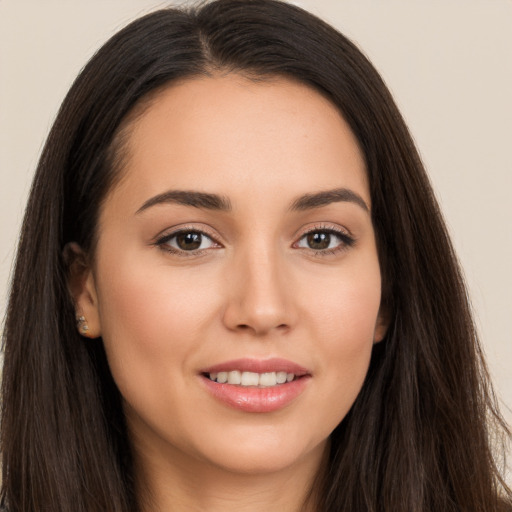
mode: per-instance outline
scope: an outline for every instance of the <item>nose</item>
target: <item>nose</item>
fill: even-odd
[[[227,275],[227,299],[223,316],[223,321],[228,330],[244,331],[255,336],[264,336],[272,332],[287,332],[294,326],[297,318],[296,309],[292,298],[293,294],[287,274],[285,262],[270,251],[242,255],[230,265]]]

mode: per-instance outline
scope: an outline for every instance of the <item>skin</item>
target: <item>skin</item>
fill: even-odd
[[[387,327],[380,314],[381,282],[364,161],[354,137],[336,108],[326,98],[304,85],[282,78],[254,82],[235,74],[179,82],[164,89],[130,127],[125,168],[119,184],[109,193],[100,213],[99,236],[93,265],[77,276],[73,287],[78,312],[86,317],[89,328],[86,336],[103,338],[112,374],[121,392],[135,454],[138,483],[149,510],[299,510],[325,459],[330,434],[352,406],[366,376],[373,344],[381,340]],[[269,359],[273,357],[284,358],[305,367],[310,375],[303,392],[285,407],[270,413],[248,413],[222,403],[206,391],[200,372],[211,365],[239,358]],[[195,191],[218,194],[230,201],[230,212],[168,202],[142,207],[147,201],[170,190]],[[296,210],[290,206],[302,195],[342,188],[348,189],[365,201],[338,200],[313,208]],[[159,244],[164,234],[168,237],[179,228],[206,232],[200,251],[178,251],[175,238]],[[325,233],[339,230],[343,237],[330,233],[330,249],[310,248],[306,232]]]

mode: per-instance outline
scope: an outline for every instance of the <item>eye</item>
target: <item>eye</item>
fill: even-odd
[[[205,250],[214,247],[219,246],[209,236],[202,232],[197,230],[183,230],[163,236],[155,243],[163,249],[176,253],[183,252],[193,252]]]
[[[336,252],[336,250],[341,250],[344,248],[349,247],[354,244],[354,239],[345,233],[340,232],[333,229],[315,229],[303,235],[296,244],[295,246],[299,248],[304,248],[319,252],[324,251],[328,253]]]

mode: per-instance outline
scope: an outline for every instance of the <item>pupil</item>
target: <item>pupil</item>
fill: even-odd
[[[329,247],[330,243],[330,233],[324,233],[316,232],[308,234],[307,238],[308,246],[313,249],[325,249]]]
[[[199,248],[201,244],[201,233],[183,233],[178,235],[176,240],[178,245],[180,249],[185,250],[194,250]]]

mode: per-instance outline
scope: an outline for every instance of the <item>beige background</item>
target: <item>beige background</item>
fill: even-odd
[[[431,176],[464,268],[482,337],[499,396],[510,407],[512,403],[512,338],[510,324],[512,313],[512,99],[512,0],[385,0],[304,0],[295,2],[328,20],[361,46],[385,78],[408,122]],[[24,206],[40,150],[59,105],[76,74],[96,49],[114,32],[138,15],[167,4],[148,0],[0,0],[0,316],[4,316],[9,274]],[[506,418],[512,425],[512,411],[504,408]]]

